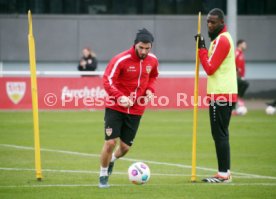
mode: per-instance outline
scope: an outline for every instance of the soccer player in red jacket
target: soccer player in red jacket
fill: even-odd
[[[235,53],[235,58],[237,74],[238,84],[238,98],[239,96],[238,102],[238,106],[244,106],[243,98],[245,93],[249,86],[249,82],[245,80],[245,60],[244,51],[246,50],[247,46],[246,41],[241,39],[237,41],[237,47]]]
[[[104,88],[108,94],[109,98],[106,104],[105,115],[104,117],[105,139],[100,158],[100,162],[101,166],[100,170],[99,185],[100,188],[109,188],[108,179],[112,172],[115,160],[126,155],[132,145],[139,126],[140,120],[143,114],[147,104],[154,97],[154,84],[158,74],[158,61],[155,55],[150,53],[154,39],[152,35],[148,30],[144,28],[137,33],[133,46],[129,49],[119,54],[112,58],[107,67],[104,74],[103,79]],[[118,143],[118,148],[114,151],[117,141]]]

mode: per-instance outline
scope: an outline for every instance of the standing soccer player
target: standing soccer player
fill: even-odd
[[[108,179],[112,172],[115,160],[126,155],[133,143],[140,121],[145,109],[145,105],[153,98],[154,88],[154,84],[158,74],[158,61],[155,55],[150,53],[154,39],[152,35],[148,30],[144,28],[137,33],[133,46],[129,49],[115,56],[109,63],[105,71],[103,78],[104,87],[109,96],[110,100],[106,105],[104,120],[105,120],[105,139],[100,158],[100,162],[101,166],[100,170],[99,185],[100,188],[109,188]],[[114,150],[118,140],[118,147],[114,152]]]
[[[209,117],[210,119],[212,136],[215,143],[216,152],[218,164],[218,171],[215,176],[203,179],[202,181],[209,183],[216,183],[231,182],[230,164],[230,159],[229,126],[233,103],[235,103],[237,99],[237,84],[235,60],[235,54],[233,42],[224,22],[224,14],[222,10],[215,8],[208,13],[207,20],[208,33],[211,40],[209,51],[205,48],[205,41],[202,35],[197,35],[196,38],[199,37],[199,58],[204,69],[208,76],[207,81],[207,94],[210,98],[209,111]]]
[[[244,103],[243,98],[245,93],[249,86],[248,80],[247,82],[245,79],[245,59],[244,52],[247,48],[247,43],[245,42],[246,41],[241,39],[237,41],[237,47],[235,53],[236,58],[235,58],[237,74],[238,86],[238,98],[239,96],[238,102],[238,106],[244,106]]]

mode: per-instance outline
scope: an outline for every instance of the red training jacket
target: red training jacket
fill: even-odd
[[[137,115],[142,115],[144,112],[146,106],[143,99],[141,101],[141,96],[145,96],[145,93],[147,89],[151,90],[154,94],[154,85],[155,81],[158,76],[158,61],[155,55],[151,53],[144,59],[140,59],[136,54],[134,46],[133,45],[130,49],[119,54],[112,58],[108,65],[106,69],[103,77],[103,81],[104,87],[109,96],[109,100],[106,104],[106,107],[112,109],[125,113]],[[134,103],[133,107],[126,108],[118,104],[117,101],[121,96],[126,96],[131,98]]]
[[[235,54],[235,61],[236,65],[237,73],[239,77],[245,77],[245,59],[243,51],[239,50],[241,49],[236,49]]]
[[[227,56],[231,48],[230,43],[227,38],[227,37],[224,36],[218,37],[218,35],[214,41],[214,50],[211,56],[209,58],[208,55],[208,50],[205,48],[200,48],[199,51],[199,57],[202,65],[204,69],[208,76],[213,75],[220,66],[224,60]],[[213,96],[214,100],[219,99],[222,97],[226,98],[228,102],[229,101],[236,102],[237,100],[237,94],[216,94]],[[226,24],[224,27],[219,34],[219,35],[227,31]],[[227,80],[228,79],[224,80],[227,81]]]

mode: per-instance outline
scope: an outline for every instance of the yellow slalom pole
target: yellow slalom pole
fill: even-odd
[[[196,58],[195,73],[194,92],[194,100],[193,119],[193,126],[192,145],[192,173],[191,180],[192,182],[196,182],[196,150],[197,136],[197,132],[198,114],[198,90],[199,72],[199,62],[198,47],[199,39],[197,36],[196,45]],[[197,33],[200,34],[201,30],[201,12],[199,12],[198,15],[198,29]]]
[[[28,14],[29,32],[28,36],[29,52],[29,57],[31,76],[31,83],[32,103],[33,116],[34,132],[34,136],[35,156],[35,163],[36,177],[38,181],[42,180],[41,162],[40,147],[39,128],[38,107],[37,85],[36,70],[36,66],[35,45],[35,41],[33,36],[32,19],[31,12],[29,9]]]

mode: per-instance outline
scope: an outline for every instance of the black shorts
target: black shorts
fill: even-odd
[[[105,114],[104,118],[105,122],[104,127],[105,125],[105,140],[107,140],[114,139],[119,137],[124,143],[130,146],[131,146],[136,135],[136,133],[138,129],[141,117],[140,115],[133,115],[120,112],[112,109],[106,108],[105,110]]]

